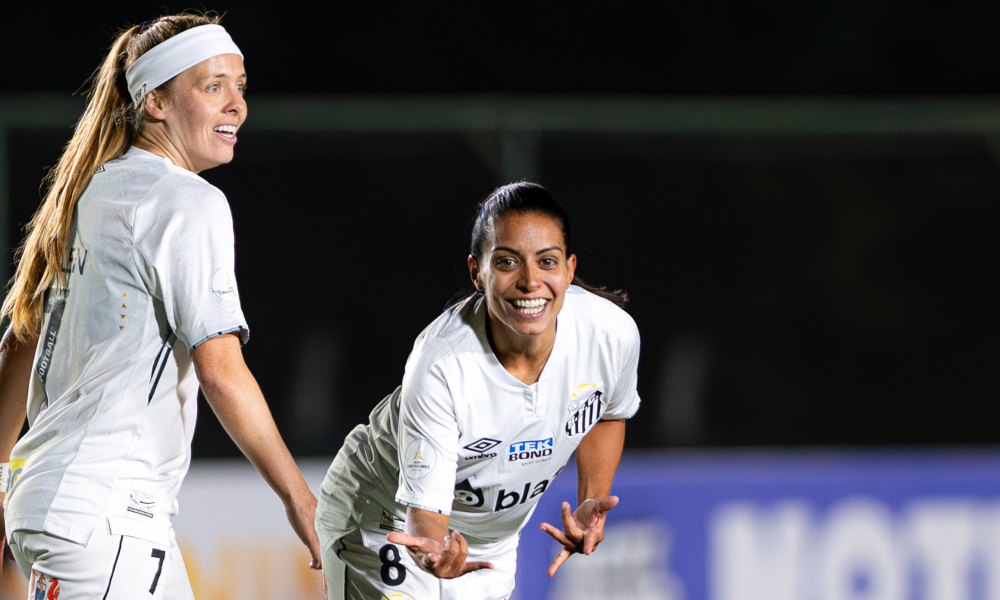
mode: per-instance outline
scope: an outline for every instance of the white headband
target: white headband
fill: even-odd
[[[213,24],[195,26],[155,46],[140,57],[125,71],[129,91],[136,107],[140,105],[147,92],[153,90],[182,72],[207,59],[224,54],[235,54],[243,57],[242,53],[222,26]]]

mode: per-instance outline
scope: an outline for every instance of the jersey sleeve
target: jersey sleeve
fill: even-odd
[[[638,330],[633,320],[629,317],[626,325],[620,328],[623,333],[620,340],[619,361],[620,366],[618,378],[615,385],[613,397],[609,401],[608,406],[603,415],[601,420],[615,420],[631,418],[638,410],[641,402],[637,390],[637,372],[640,350],[640,339]]]
[[[405,506],[451,515],[457,466],[459,431],[453,399],[446,378],[446,368],[441,364],[428,364],[421,359],[408,364],[402,386],[400,416],[398,435],[399,481],[395,500]]]
[[[163,303],[167,321],[173,333],[185,344],[189,351],[211,338],[225,333],[238,332],[242,343],[246,343],[250,332],[241,309],[234,271],[234,239],[232,218],[228,203],[221,193],[204,182],[173,174],[162,178],[151,190],[137,208],[134,229],[135,254],[137,266],[149,292]]]

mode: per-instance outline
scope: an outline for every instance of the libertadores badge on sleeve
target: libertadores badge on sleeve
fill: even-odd
[[[403,469],[407,476],[412,479],[419,479],[430,473],[434,468],[436,461],[436,454],[432,445],[426,439],[418,438],[410,442],[407,447],[404,456],[404,462]]]
[[[225,268],[221,268],[216,270],[212,277],[211,288],[212,292],[219,298],[227,302],[234,303],[238,302],[238,294],[235,277],[229,269]]]

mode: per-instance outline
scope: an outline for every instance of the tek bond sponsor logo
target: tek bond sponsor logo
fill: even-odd
[[[524,461],[541,462],[532,459],[540,459],[552,456],[554,445],[554,437],[538,440],[528,440],[516,442],[509,445],[508,456],[508,462],[519,462]]]

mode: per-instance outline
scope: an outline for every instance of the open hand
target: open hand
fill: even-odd
[[[393,543],[406,546],[415,563],[423,570],[441,579],[451,579],[459,577],[469,572],[482,569],[494,569],[493,565],[488,562],[467,562],[468,554],[468,544],[464,537],[457,530],[443,538],[443,544],[430,538],[422,537],[416,537],[400,532],[388,533],[387,540]]]
[[[570,504],[565,501],[562,505],[563,530],[543,522],[540,527],[564,547],[548,568],[548,576],[552,577],[562,564],[574,553],[590,554],[604,538],[604,525],[607,512],[616,506],[620,500],[617,496],[610,496],[598,499],[588,499],[581,503],[575,512],[570,513]]]

